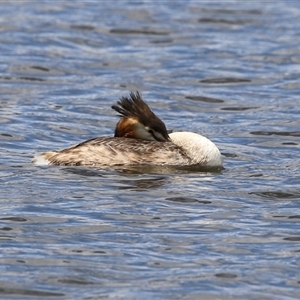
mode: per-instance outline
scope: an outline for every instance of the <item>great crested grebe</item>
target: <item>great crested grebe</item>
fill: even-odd
[[[214,143],[205,137],[195,133],[189,132],[177,132],[168,134],[165,124],[157,117],[143,100],[139,92],[131,92],[129,97],[122,97],[112,108],[120,114],[120,119],[116,126],[114,137],[101,137],[93,138],[65,149],[55,152],[47,152],[37,155],[32,161],[39,165],[82,166],[101,168],[101,167],[139,165],[158,165],[181,166],[191,166],[196,165],[208,168],[217,168],[222,166],[222,161],[220,152]]]

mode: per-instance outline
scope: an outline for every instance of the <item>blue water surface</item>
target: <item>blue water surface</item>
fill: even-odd
[[[0,234],[1,240],[0,263],[0,298],[7,299],[259,299],[298,299],[300,294],[300,230],[300,145],[300,6],[298,1],[213,1],[7,1],[0,4]],[[170,130],[198,132],[208,137],[222,150],[224,170],[217,172],[202,172],[161,168],[115,169],[97,170],[75,167],[37,167],[30,162],[36,153],[63,148],[95,136],[112,136],[118,118],[111,107],[119,98],[135,90],[141,91],[144,98]]]

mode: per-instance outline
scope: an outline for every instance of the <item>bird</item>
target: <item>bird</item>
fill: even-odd
[[[222,168],[222,159],[220,151],[214,143],[207,138],[199,134],[192,132],[173,132],[169,134],[164,122],[154,113],[143,99],[140,93],[137,91],[129,93],[129,96],[123,96],[116,104],[112,105],[112,109],[119,113],[120,119],[115,128],[114,136],[106,137],[98,137],[87,140],[62,150],[45,152],[34,157],[33,162],[38,165],[79,166],[92,167],[96,168],[149,165],[170,166],[197,166],[205,168]]]

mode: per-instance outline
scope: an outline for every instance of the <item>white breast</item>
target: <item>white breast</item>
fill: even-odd
[[[182,148],[186,152],[187,156],[192,159],[192,164],[198,164],[202,166],[209,167],[222,167],[222,161],[221,154],[219,150],[215,144],[205,137],[195,133],[189,132],[177,132],[169,134],[169,135],[173,143]]]

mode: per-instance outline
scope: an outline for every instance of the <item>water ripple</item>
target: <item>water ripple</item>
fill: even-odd
[[[0,295],[6,299],[58,298],[67,299],[94,299],[105,298],[128,299],[271,299],[275,297],[286,300],[298,298],[300,285],[297,261],[300,252],[298,228],[300,159],[299,144],[299,7],[294,3],[273,2],[253,5],[249,2],[219,3],[192,1],[176,1],[172,4],[124,1],[116,6],[114,2],[56,2],[7,1],[0,4],[1,73],[0,191],[1,209],[0,224],[1,256]],[[224,169],[215,171],[190,168],[141,167],[113,168],[104,170],[70,167],[37,167],[30,163],[36,153],[52,149],[60,149],[96,136],[112,136],[118,118],[109,107],[131,90],[139,90],[153,109],[165,122],[169,130],[199,132],[214,141],[223,153]]]

